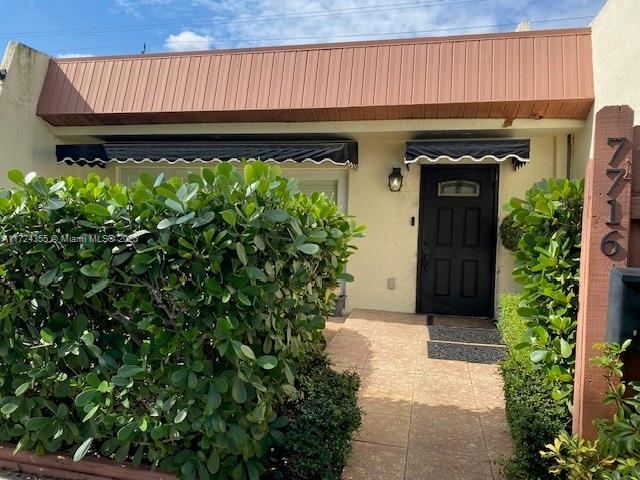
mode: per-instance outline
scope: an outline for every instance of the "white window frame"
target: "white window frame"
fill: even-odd
[[[284,178],[294,178],[303,182],[306,180],[337,180],[337,198],[333,200],[341,210],[346,213],[348,212],[348,179],[349,167],[339,168],[327,168],[320,166],[315,167],[282,168]]]
[[[295,178],[303,182],[306,180],[337,180],[337,198],[334,199],[339,208],[344,212],[348,212],[348,179],[349,167],[340,168],[322,167],[324,166],[306,167],[302,166],[290,168],[282,167],[282,173],[284,178]],[[133,162],[120,164],[116,166],[116,182],[122,183],[124,169],[133,168],[148,170],[154,178],[153,171],[160,171],[167,168],[181,168],[190,169],[197,173],[201,172],[203,168],[210,167],[214,167],[217,163],[213,164],[202,162],[182,163],[154,162],[136,163]],[[242,164],[234,163],[234,166],[238,167]]]

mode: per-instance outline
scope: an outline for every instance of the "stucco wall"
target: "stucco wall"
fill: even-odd
[[[461,131],[504,131],[501,119],[469,120],[435,120],[296,123],[165,125],[82,127],[51,127],[34,115],[49,57],[22,45],[11,43],[5,54],[2,66],[10,71],[0,87],[0,185],[6,184],[6,169],[19,168],[25,171],[33,170],[45,175],[71,174],[85,176],[90,170],[116,179],[116,169],[91,169],[56,165],[55,160],[55,144],[60,143],[83,143],[105,134],[226,133],[309,133],[342,134],[355,138],[359,143],[360,169],[346,173],[348,212],[368,228],[368,237],[358,242],[359,249],[348,267],[357,280],[347,288],[349,309],[359,307],[404,312],[415,312],[420,169],[416,164],[408,171],[403,169],[404,183],[401,193],[391,193],[387,187],[387,177],[392,167],[402,164],[405,141],[419,133],[438,130]],[[583,122],[562,120],[516,120],[511,129],[518,138],[531,137],[531,163],[515,172],[509,163],[501,164],[499,187],[499,217],[506,214],[501,207],[510,197],[521,194],[534,182],[542,178],[566,173],[566,135],[580,128]],[[518,289],[511,279],[512,256],[498,244],[497,255],[496,292]],[[395,278],[395,289],[388,288],[388,278]],[[415,217],[415,225],[411,226],[411,217]]]
[[[592,24],[592,39],[595,99],[594,107],[582,131],[576,134],[574,165],[575,176],[583,176],[587,161],[592,157],[593,113],[608,105],[628,105],[635,110],[635,125],[640,124],[640,28],[640,2],[636,0],[609,0],[597,15]]]
[[[387,177],[393,166],[400,165],[403,157],[404,142],[409,138],[409,134],[358,134],[360,167],[349,174],[349,213],[355,216],[358,222],[367,226],[367,237],[358,242],[359,249],[350,262],[349,270],[357,279],[348,286],[347,308],[367,308],[406,312],[415,312],[416,292],[420,166],[414,164],[409,171],[403,170],[404,181],[401,192],[393,193],[387,189]],[[500,165],[499,194],[499,219],[503,218],[507,213],[502,207],[512,196],[522,196],[523,192],[537,180],[566,172],[566,136],[531,137],[531,162],[515,172],[508,161]],[[498,243],[496,265],[496,292],[514,291],[519,288],[512,280],[513,257]],[[389,289],[387,284],[388,278],[395,278],[395,289]],[[411,227],[411,217],[415,217],[415,225]]]
[[[50,176],[73,173],[75,168],[56,165],[55,150],[56,141],[47,124],[35,116],[36,108],[49,60],[49,56],[18,43],[10,42],[7,47],[0,67],[8,71],[6,78],[0,82],[0,186],[9,184],[6,174],[8,169],[17,168],[25,172],[36,171],[40,174]]]

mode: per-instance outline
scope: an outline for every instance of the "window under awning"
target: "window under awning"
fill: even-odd
[[[72,165],[104,166],[108,163],[136,163],[165,161],[170,163],[183,162],[229,162],[246,160],[282,163],[289,162],[300,163],[311,162],[317,164],[328,162],[334,164],[356,168],[358,163],[357,141],[298,141],[178,141],[115,141],[96,144],[56,145],[57,162]]]
[[[466,139],[464,140],[420,140],[408,141],[406,145],[404,163],[408,165],[419,161],[438,162],[443,160],[454,162],[469,160],[476,162],[492,161],[497,162],[502,162],[509,159],[520,164],[528,162],[530,155],[530,140],[500,139],[480,139],[474,140]]]

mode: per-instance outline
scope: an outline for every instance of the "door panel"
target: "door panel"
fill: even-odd
[[[437,233],[437,244],[443,246],[447,246],[451,245],[452,237],[452,224],[453,212],[451,208],[438,208]]]
[[[434,295],[442,297],[448,297],[450,294],[451,261],[449,259],[435,259]]]
[[[477,247],[479,244],[480,227],[481,209],[479,208],[469,208],[465,210],[465,223],[464,246]]]
[[[418,311],[424,313],[493,317],[496,231],[496,198],[497,166],[422,166],[421,182],[420,233],[418,280]]]

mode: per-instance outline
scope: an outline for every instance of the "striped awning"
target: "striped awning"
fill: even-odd
[[[508,159],[519,162],[528,162],[530,155],[530,140],[500,139],[466,139],[462,140],[417,140],[406,142],[404,163],[410,164],[422,161],[433,162],[446,161],[457,162],[465,160],[470,160],[476,162],[502,162]]]
[[[56,145],[57,162],[73,165],[103,166],[108,163],[181,162],[210,162],[259,161],[282,163],[289,162],[300,163],[311,162],[317,164],[328,162],[334,164],[356,168],[358,163],[357,141],[306,141],[302,140],[290,141],[178,141],[118,141],[93,144]]]

